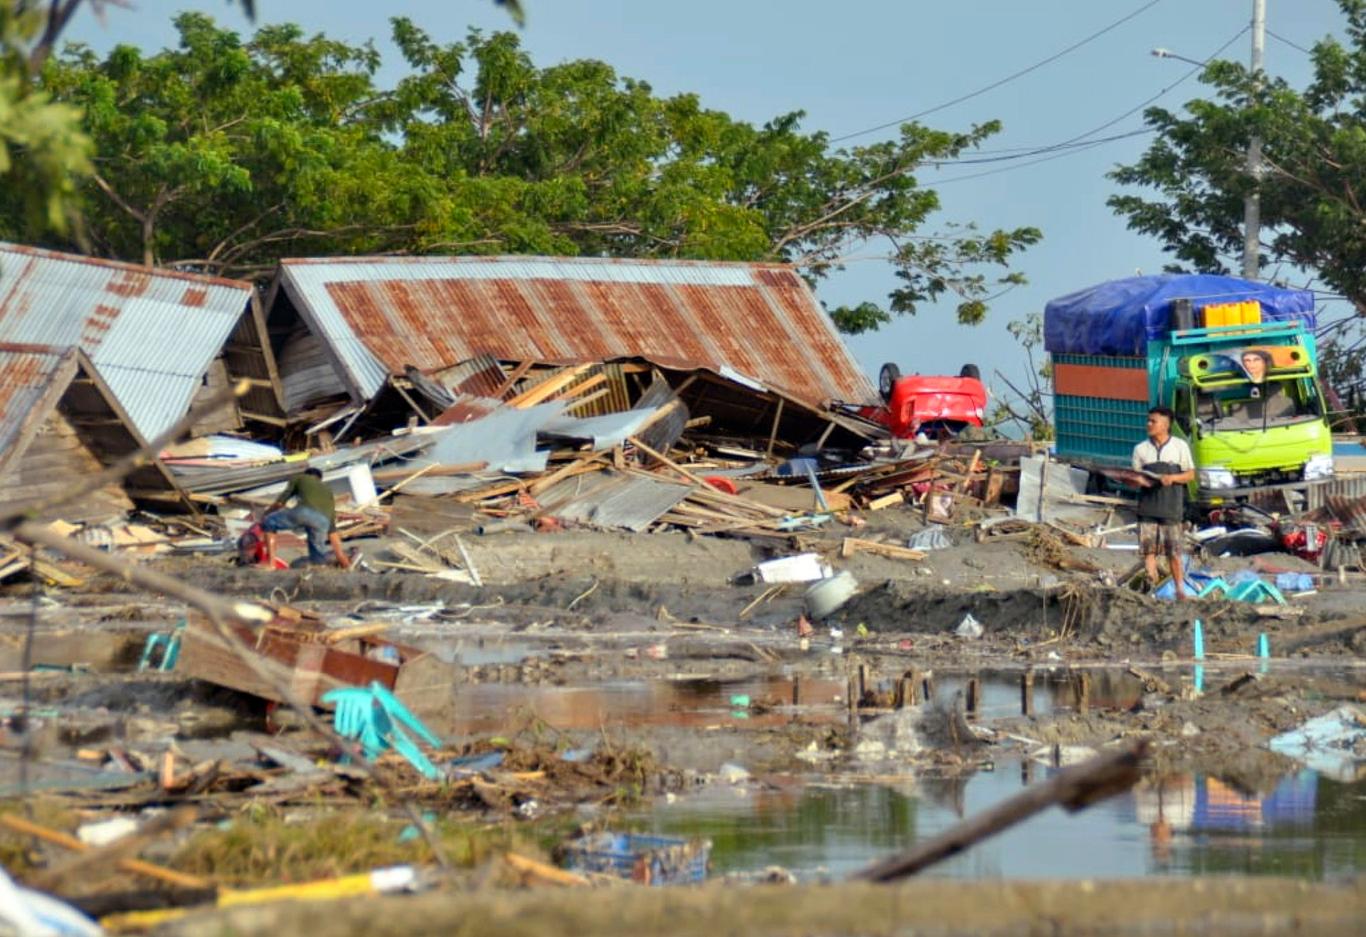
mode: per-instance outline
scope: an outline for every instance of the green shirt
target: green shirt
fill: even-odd
[[[334,496],[330,489],[319,479],[307,474],[301,474],[291,479],[279,500],[283,503],[288,503],[291,498],[297,497],[301,505],[316,511],[328,519],[331,531],[336,529]]]

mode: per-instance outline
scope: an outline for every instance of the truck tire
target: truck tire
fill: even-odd
[[[980,381],[980,370],[974,363],[968,363],[963,365],[960,371],[959,377],[975,379]]]
[[[881,368],[879,374],[879,391],[884,401],[890,402],[894,385],[902,377],[898,367],[895,363],[887,362]]]

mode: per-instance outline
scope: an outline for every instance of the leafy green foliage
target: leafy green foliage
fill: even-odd
[[[1201,77],[1214,91],[1214,100],[1192,100],[1182,116],[1160,108],[1149,109],[1145,120],[1159,135],[1137,163],[1117,169],[1110,176],[1120,183],[1156,191],[1154,198],[1128,194],[1113,196],[1108,203],[1134,229],[1157,237],[1183,268],[1225,273],[1242,246],[1243,197],[1255,188],[1260,193],[1264,264],[1286,264],[1311,270],[1366,314],[1366,213],[1362,212],[1366,174],[1366,0],[1338,0],[1347,21],[1348,46],[1328,37],[1313,47],[1314,78],[1306,89],[1297,92],[1280,79],[1254,74],[1232,62],[1213,62]],[[1263,140],[1265,168],[1259,181],[1247,174],[1244,154],[1253,135]]]
[[[81,113],[75,106],[53,102],[48,94],[34,86],[32,64],[41,47],[48,20],[43,5],[0,0],[0,175],[9,211],[0,217],[0,236],[15,237],[32,230],[66,230],[70,219],[70,200],[74,193],[74,176],[88,171],[91,141],[81,127]]]
[[[1035,228],[982,232],[969,225],[923,235],[940,208],[936,193],[917,184],[915,169],[969,151],[1000,128],[993,122],[956,134],[907,123],[895,139],[833,151],[825,134],[802,131],[802,113],[784,114],[758,127],[705,107],[695,94],[658,97],[646,82],[620,76],[603,61],[581,60],[538,68],[512,33],[471,31],[464,42],[440,44],[406,18],[393,20],[393,36],[409,68],[391,89],[377,86],[378,54],[371,45],[353,46],[286,25],[263,27],[246,40],[199,13],[178,16],[179,46],[153,54],[122,45],[102,59],[78,45],[48,60],[42,74],[44,91],[81,111],[98,155],[79,197],[90,241],[101,254],[230,275],[258,275],[284,256],[381,253],[525,253],[794,263],[812,283],[838,269],[854,251],[882,244],[900,279],[885,308],[869,301],[831,313],[842,328],[864,332],[944,297],[956,297],[961,321],[979,322],[995,294],[1023,280],[1010,264],[1041,236]],[[0,219],[12,209],[0,194]]]

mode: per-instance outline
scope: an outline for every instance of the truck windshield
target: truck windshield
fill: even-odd
[[[1271,379],[1261,383],[1242,382],[1224,387],[1196,389],[1196,418],[1202,431],[1208,433],[1243,431],[1294,424],[1319,419],[1323,416],[1323,407],[1317,387],[1310,378]]]

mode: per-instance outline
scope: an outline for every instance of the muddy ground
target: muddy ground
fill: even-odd
[[[1346,702],[1360,702],[1366,689],[1366,586],[1329,581],[1281,609],[1226,601],[1162,602],[1123,585],[1135,552],[1059,545],[1051,539],[977,543],[966,526],[949,531],[955,545],[916,562],[867,554],[839,557],[840,539],[850,535],[901,545],[922,523],[909,509],[870,514],[864,527],[758,540],[575,530],[462,538],[483,583],[479,587],[397,570],[267,572],[237,567],[221,556],[149,559],[156,567],[223,594],[285,602],[323,614],[333,625],[389,620],[393,637],[431,650],[449,663],[456,712],[437,731],[460,751],[484,751],[488,738],[533,729],[558,750],[607,742],[616,752],[648,752],[652,779],[637,796],[714,782],[717,772],[735,764],[757,777],[974,771],[982,763],[1032,757],[1064,763],[1125,739],[1153,739],[1152,776],[1185,769],[1211,773],[1246,791],[1266,790],[1290,764],[1264,747],[1265,739]],[[80,591],[11,586],[0,604],[0,702],[9,713],[19,708],[23,637],[34,626],[33,662],[77,671],[42,673],[29,681],[30,707],[50,714],[25,735],[11,723],[2,744],[11,754],[25,741],[44,757],[71,757],[79,749],[115,745],[158,751],[170,744],[192,761],[259,736],[267,726],[260,701],[172,674],[132,674],[147,634],[173,626],[186,609],[93,573]],[[921,904],[919,893],[889,899],[886,918],[869,918],[821,932],[899,933],[915,919],[946,933],[1030,933],[1039,916],[1057,922],[1056,933],[1100,932],[1076,890],[1012,894],[1020,907],[992,920],[897,918],[891,909]],[[861,584],[850,604],[801,634],[804,587],[735,583],[755,563],[802,549],[818,551]],[[1294,919],[1319,932],[1297,909],[1311,906],[1361,922],[1360,895],[1285,883],[1284,900],[1228,918],[1225,932],[1274,933],[1273,923]],[[444,932],[518,933],[550,911],[541,899],[484,898],[475,917],[440,918],[441,902],[407,899]],[[1163,932],[1193,932],[1208,895],[1198,883],[1165,908]],[[649,688],[649,701],[602,699],[567,707],[556,689],[618,687],[624,681]],[[1048,704],[1030,715],[1001,702],[1001,688],[1019,684],[1031,671]],[[239,932],[308,926],[308,910],[293,910],[287,923],[250,911],[222,925]],[[1294,556],[1210,559],[1221,574],[1272,561],[1280,570],[1313,570]],[[1203,621],[1207,655],[1203,693],[1194,693],[1190,630],[1196,617]],[[716,908],[715,901],[660,897],[621,909],[644,920],[667,907]],[[483,798],[458,807],[473,818],[508,819],[519,802]],[[438,534],[449,520],[407,511],[403,529],[418,537]],[[972,712],[968,679],[990,680],[998,695],[990,711]],[[706,703],[730,686],[745,688],[742,719]],[[897,685],[912,676],[931,702],[895,709]],[[1138,910],[1166,887],[1138,882],[1122,899]],[[1252,654],[1264,632],[1276,658],[1263,674]],[[610,796],[591,785],[565,792],[562,803]],[[368,909],[349,918],[358,932],[382,932]],[[368,560],[387,557],[386,539],[359,542]],[[969,613],[985,630],[977,639],[954,634]],[[696,930],[740,931],[717,923],[715,912],[692,920]],[[1141,914],[1115,933],[1154,932]],[[308,734],[281,715],[286,740]],[[1060,900],[1074,911],[1055,917],[1045,908]],[[777,919],[765,933],[798,932]],[[586,920],[582,932],[605,932]]]

